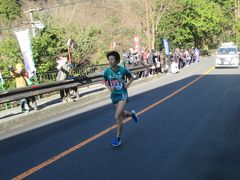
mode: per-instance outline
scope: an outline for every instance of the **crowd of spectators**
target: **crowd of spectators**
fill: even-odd
[[[159,51],[153,49],[149,52],[148,50],[136,51],[134,51],[131,47],[130,50],[123,53],[124,58],[123,62],[124,66],[128,66],[129,67],[142,65],[145,66],[150,66],[147,71],[139,73],[139,78],[141,78],[152,75],[161,73],[163,74],[170,73],[174,73],[172,74],[178,73],[183,67],[188,66],[193,63],[201,61],[200,60],[200,51],[196,48],[182,49],[176,48],[173,53],[166,55]]]

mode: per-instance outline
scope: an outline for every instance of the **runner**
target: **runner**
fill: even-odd
[[[109,66],[104,72],[104,76],[103,74],[105,84],[107,88],[111,91],[111,95],[112,103],[115,105],[116,109],[115,116],[117,128],[117,134],[115,139],[113,140],[112,145],[115,146],[119,146],[121,143],[121,137],[123,125],[123,118],[126,117],[132,117],[132,119],[136,122],[138,122],[138,118],[134,110],[131,111],[131,113],[125,110],[124,109],[125,105],[128,100],[128,94],[127,90],[130,85],[134,79],[130,71],[126,68],[119,65],[118,64],[120,61],[120,57],[119,53],[115,51],[112,51],[107,54],[107,58],[109,62]],[[129,82],[125,82],[125,77],[129,78]]]

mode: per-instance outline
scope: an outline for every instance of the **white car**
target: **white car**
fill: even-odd
[[[239,54],[237,46],[232,43],[223,43],[219,49],[217,51],[217,58],[216,56],[215,66],[216,68],[221,67],[234,67],[238,68],[239,62]]]

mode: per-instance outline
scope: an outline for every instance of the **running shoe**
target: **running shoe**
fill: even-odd
[[[113,146],[115,146],[116,147],[121,145],[121,139],[118,137],[117,137],[113,140],[112,145]]]
[[[132,110],[131,112],[132,116],[132,118],[136,123],[140,120],[139,119],[135,111],[136,110]]]

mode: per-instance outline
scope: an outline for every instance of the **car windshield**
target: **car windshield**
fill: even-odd
[[[218,53],[219,55],[232,54],[237,54],[237,49],[235,48],[231,48],[227,47],[225,48],[219,48]]]

